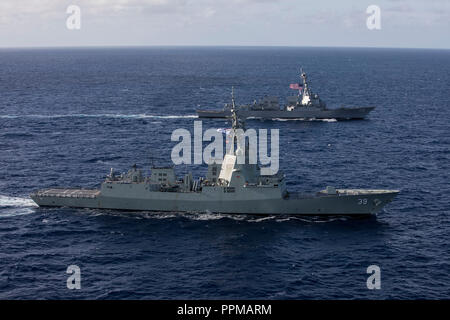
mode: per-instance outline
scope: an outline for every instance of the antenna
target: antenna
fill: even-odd
[[[303,83],[306,83],[306,74],[303,69],[303,67],[302,66],[300,72],[301,72],[300,76],[303,81]]]
[[[235,104],[234,90],[234,86],[232,86],[232,90],[231,94],[232,100],[232,109],[234,110],[236,109]]]
[[[304,95],[306,84],[306,75],[304,71],[302,66],[301,65],[300,72],[300,76],[302,83],[302,89],[299,89],[298,94],[298,98],[299,98]],[[298,100],[297,103],[298,105]]]
[[[243,128],[244,128],[245,124],[243,123],[245,122],[243,118],[239,119],[235,102],[234,91],[234,86],[232,86],[232,90],[231,94],[232,98],[232,106],[231,110],[232,116],[232,129]]]
[[[237,126],[238,122],[236,111],[235,101],[234,92],[234,86],[232,86],[231,99],[232,97],[232,106],[231,110],[232,116],[232,127],[234,130]]]

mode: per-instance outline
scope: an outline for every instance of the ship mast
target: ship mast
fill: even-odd
[[[239,143],[238,134],[242,134],[236,130],[240,129],[245,130],[244,120],[238,118],[237,109],[235,102],[234,91],[234,87],[233,85],[231,94],[232,102],[231,112],[232,114],[232,126],[230,134],[230,144],[228,148],[227,154],[231,154],[235,155],[235,151],[234,147],[236,146],[236,150],[240,148]]]
[[[305,72],[304,73],[303,68],[301,68],[301,72],[300,76],[303,82],[303,93],[301,94],[305,94],[305,91],[308,96],[309,94],[309,89],[307,81],[307,76]]]
[[[303,88],[301,97],[301,101],[300,104],[305,106],[311,104],[311,97],[310,99],[311,93],[308,84],[307,80],[307,76],[305,72],[304,73],[303,68],[301,68],[301,71],[300,76],[302,80],[303,84]],[[299,98],[300,96],[300,91],[299,93]]]
[[[231,99],[232,97],[232,106],[231,110],[232,116],[232,128],[233,132],[235,129],[241,128],[244,129],[244,121],[242,120],[240,121],[238,116],[237,114],[237,110],[235,102],[234,91],[234,86],[232,86]]]

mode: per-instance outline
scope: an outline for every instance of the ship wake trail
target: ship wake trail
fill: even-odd
[[[255,215],[240,215],[220,213],[196,212],[127,212],[111,210],[106,210],[88,209],[90,216],[113,216],[125,218],[138,219],[138,220],[145,219],[185,219],[193,221],[213,221],[232,220],[241,222],[254,223],[276,222],[279,223],[294,221],[307,224],[337,222],[347,221],[351,219],[356,219],[349,216],[329,216],[325,217],[315,216],[309,216],[301,217],[290,215],[271,215],[267,216]]]
[[[0,195],[0,217],[7,217],[21,215],[29,214],[35,211],[33,209],[38,207],[36,203],[34,203],[31,199],[23,197],[15,197]]]
[[[283,118],[274,118],[270,120],[283,122],[290,121],[306,121],[329,122],[337,122],[338,120],[334,118],[329,118],[317,119],[311,118],[313,119],[305,118],[289,118],[291,119]],[[247,119],[252,119],[250,118],[249,118]],[[254,119],[256,119],[255,117]]]
[[[137,114],[73,114],[39,115],[0,115],[0,119],[15,119],[19,118],[42,119],[69,118],[111,118],[134,119],[175,119],[196,118],[199,116],[195,115],[159,115]]]

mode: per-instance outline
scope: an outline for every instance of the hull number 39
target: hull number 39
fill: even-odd
[[[358,205],[367,205],[368,201],[367,202],[367,198],[361,198],[359,199],[358,200]]]

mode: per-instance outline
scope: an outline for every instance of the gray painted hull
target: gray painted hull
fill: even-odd
[[[240,214],[287,215],[368,215],[377,213],[398,194],[398,190],[364,190],[340,189],[337,194],[330,195],[325,193],[307,194],[292,193],[283,198],[262,199],[248,194],[246,199],[238,194],[222,194],[218,197],[211,198],[211,193],[197,192],[184,193],[170,192],[149,192],[124,194],[120,196],[110,196],[104,195],[98,190],[92,190],[88,196],[80,194],[81,190],[61,189],[60,193],[54,191],[52,195],[46,194],[46,190],[38,191],[30,196],[39,206],[108,209],[143,211],[174,212],[202,212]],[[67,196],[67,191],[78,195],[74,196]]]
[[[292,111],[274,110],[239,110],[237,114],[241,117],[246,118],[275,119],[336,119],[340,120],[361,119],[365,118],[374,107],[349,108],[329,109],[318,109],[305,107],[303,108],[298,108]],[[197,110],[198,118],[226,118],[231,117],[231,111],[227,110],[216,111],[212,110]]]

